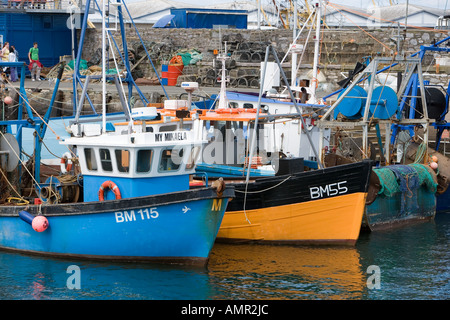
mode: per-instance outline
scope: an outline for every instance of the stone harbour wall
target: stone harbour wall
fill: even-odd
[[[222,30],[200,29],[156,29],[140,26],[139,32],[151,57],[156,72],[161,76],[161,65],[168,63],[177,52],[189,50],[198,50],[203,58],[194,65],[185,66],[179,81],[198,81],[201,87],[212,86],[219,87],[217,80],[218,63],[214,69],[214,52],[226,43],[231,59],[228,66],[231,79],[230,87],[238,88],[249,87],[256,90],[259,86],[261,61],[263,61],[266,45],[271,44],[275,48],[281,61],[284,57],[292,40],[292,30],[242,30],[230,29]],[[378,29],[370,30],[350,29],[345,30],[324,28],[321,34],[322,42],[320,48],[320,71],[325,78],[319,84],[317,92],[319,97],[339,89],[337,82],[348,76],[348,72],[353,69],[357,61],[361,61],[368,56],[374,57],[379,56],[392,57],[397,48],[394,42],[398,33],[397,29]],[[156,75],[152,65],[145,56],[146,54],[134,29],[127,26],[126,32],[129,55],[135,78],[155,79]],[[447,33],[425,30],[408,29],[399,33],[406,36],[402,49],[407,56],[419,50],[421,45],[428,45],[446,37]],[[437,52],[426,54],[423,64],[424,79],[435,85],[441,85],[446,88],[449,82],[448,73],[450,66],[436,66],[435,57],[446,56]],[[100,65],[101,28],[87,30],[82,58],[94,65]],[[55,113],[62,116],[72,114],[72,90],[61,88],[56,100]],[[298,76],[303,79],[311,75],[314,47],[311,41],[305,49]],[[30,92],[30,102],[44,113],[51,97],[51,90],[43,90],[39,92]],[[121,107],[117,94],[108,93],[108,111],[120,111]],[[101,106],[101,95],[93,88],[88,93],[96,106]],[[283,68],[290,79],[291,54],[284,59]],[[307,35],[305,32],[296,43],[304,44]],[[121,49],[121,35],[117,33],[114,36]],[[393,68],[389,73],[394,76],[400,69]],[[144,85],[149,93],[153,87]],[[85,109],[89,110],[90,106],[85,102]],[[169,97],[173,99],[178,98],[179,94]],[[156,81],[153,86],[160,86]]]
[[[223,48],[226,40],[228,52],[234,62],[229,68],[245,71],[234,71],[231,76],[239,77],[239,75],[246,74],[245,70],[252,69],[251,75],[259,79],[259,72],[260,62],[264,60],[265,47],[269,44],[274,46],[281,60],[288,50],[293,37],[291,30],[248,30],[226,29],[222,30],[200,29],[159,29],[140,26],[138,30],[150,53],[153,64],[160,75],[161,64],[167,64],[172,57],[180,50],[198,50],[202,55],[202,60],[184,70],[182,74],[193,76],[189,80],[194,81],[206,76],[213,66],[214,55],[213,50]],[[405,37],[401,50],[406,56],[419,50],[421,45],[429,45],[433,42],[444,38],[449,34],[432,30],[407,29],[399,32],[397,28],[364,30],[360,29],[330,29],[324,28],[321,33],[322,43],[320,47],[320,67],[330,84],[334,84],[345,77],[345,73],[354,68],[356,61],[362,61],[363,57],[390,56],[398,50],[394,40],[398,39],[398,35]],[[101,33],[99,29],[89,29],[86,35],[85,47],[83,53],[83,58],[89,61],[99,49]],[[133,63],[137,62],[145,53],[140,45],[140,41],[134,28],[126,28],[129,51],[133,51],[135,55]],[[300,73],[308,72],[312,67],[314,47],[311,40],[304,52]],[[134,69],[139,71],[139,76],[150,78],[155,76],[154,69],[146,58]],[[441,56],[437,53],[431,53],[426,56],[423,63],[425,71],[431,74],[436,72],[434,56]],[[290,55],[288,55],[283,66],[290,78]],[[432,77],[431,82],[444,80],[448,82],[442,74],[437,77]],[[303,45],[307,36],[307,31],[296,42]],[[441,68],[441,73],[446,69]]]

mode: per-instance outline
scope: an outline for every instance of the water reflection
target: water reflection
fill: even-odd
[[[137,300],[142,299],[173,300],[204,300],[216,294],[210,286],[206,269],[163,266],[144,264],[128,264],[94,263],[83,261],[75,261],[43,258],[4,252],[0,252],[0,299],[24,299],[28,300],[61,299],[97,299],[101,300],[116,299]],[[67,268],[72,265],[80,266],[81,289],[68,289],[67,280],[73,273],[67,273]]]
[[[448,248],[450,237],[450,214],[438,214],[435,220],[395,229],[375,232],[363,235],[359,240],[356,247],[361,254],[361,262],[364,269],[369,265],[376,265],[380,267],[381,273],[381,290],[371,290],[367,299],[450,299],[450,255]]]
[[[247,245],[236,245],[216,244],[213,249],[208,269],[212,285],[217,286],[219,294],[209,298],[214,299],[351,299],[358,299],[362,297],[366,286],[366,277],[362,270],[358,251],[353,247],[305,247],[283,246]]]
[[[214,244],[208,268],[204,269],[142,264],[97,263],[44,258],[0,251],[0,300],[28,299],[32,300],[57,299],[68,299],[197,300],[228,299],[243,300],[248,299],[285,300],[328,299],[450,299],[450,253],[448,249],[450,237],[450,214],[438,215],[434,221],[391,230],[362,234],[355,247],[308,247],[257,245],[238,245]],[[381,290],[367,289],[368,274],[367,270],[373,264],[381,269]],[[71,264],[79,266],[81,274],[81,290],[67,288],[67,281],[71,274],[66,271]]]

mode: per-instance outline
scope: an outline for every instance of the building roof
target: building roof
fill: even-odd
[[[159,20],[159,18],[169,13],[171,9],[183,8],[187,8],[192,7],[192,5],[181,2],[166,0],[142,0],[144,1],[130,2],[125,4],[131,16],[135,22],[141,22],[154,23]],[[89,19],[94,23],[101,23],[101,16],[96,7],[95,9],[95,13],[89,15]],[[129,19],[129,16],[126,10],[123,9],[124,19]],[[101,9],[101,0],[98,2]],[[115,14],[112,10],[111,15]],[[147,19],[146,17],[151,17]]]
[[[132,2],[126,5],[133,19],[138,19],[148,15],[152,15],[163,12],[166,12],[171,9],[188,8],[192,7],[192,4],[186,4],[186,3],[167,0],[154,0],[150,1],[144,1]]]
[[[425,7],[426,6],[411,5],[401,4],[382,7],[377,7],[371,6],[364,9],[353,7],[334,4],[326,7],[325,20],[331,24],[339,22],[340,26],[354,26],[358,21],[360,26],[369,26],[372,24],[376,24],[380,26],[390,26],[394,23],[397,24],[398,22],[403,23],[407,17],[407,24],[414,24],[418,26],[425,26],[427,27],[434,26],[438,17],[444,13],[441,9]]]
[[[368,9],[368,13],[376,14],[380,13],[380,18],[384,20],[394,21],[398,21],[405,18],[407,13],[409,17],[416,14],[424,13],[428,13],[439,17],[444,12],[440,9],[413,5],[409,4],[407,9],[406,4],[398,4],[396,5],[383,7],[371,8]]]
[[[390,26],[394,23],[405,21],[406,13],[406,4],[401,4],[383,7],[376,7],[372,6],[365,8],[360,8],[349,6],[339,5],[331,3],[324,8],[324,19],[329,26],[369,26],[372,24],[376,24],[380,26]],[[171,9],[193,8],[194,5],[185,3],[181,1],[161,0],[148,0],[127,3],[126,5],[131,16],[136,23],[155,23],[162,17],[169,14]],[[443,15],[443,11],[440,9],[408,4],[408,24],[430,27],[435,25],[437,17]],[[230,2],[214,4],[203,4],[195,5],[196,8],[205,9],[246,10],[248,13],[248,21],[249,25],[257,23],[257,13],[258,9],[256,1],[234,1],[230,0]],[[276,8],[272,3],[268,2],[262,7],[265,14],[271,21],[269,22],[273,25],[275,20],[278,21]],[[93,22],[101,22],[101,16],[97,13],[89,15],[89,19]],[[129,19],[127,12],[123,10],[125,19]],[[261,20],[265,20],[264,14],[261,14]]]

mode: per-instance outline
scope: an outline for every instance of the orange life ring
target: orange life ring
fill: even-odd
[[[104,201],[104,195],[105,189],[109,189],[113,191],[115,195],[116,200],[122,199],[121,198],[121,194],[119,189],[115,183],[109,180],[104,182],[103,182],[100,188],[98,193],[99,201]]]
[[[237,110],[240,112],[255,113],[257,112],[257,109],[255,108],[238,108]]]
[[[239,110],[235,108],[222,108],[218,109],[215,109],[216,113],[221,114],[238,114],[239,112]]]
[[[64,174],[68,172],[72,169],[72,165],[71,154],[68,152],[66,152],[62,157],[60,163],[60,165],[61,173]],[[67,167],[66,164],[66,160],[67,162]]]

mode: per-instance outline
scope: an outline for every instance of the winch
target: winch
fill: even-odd
[[[59,176],[52,176],[47,179],[41,186],[39,192],[39,196],[45,204],[45,202],[52,204],[61,203],[76,202],[79,200],[80,194],[80,190],[82,186],[82,179],[80,175],[74,175],[67,174]]]

